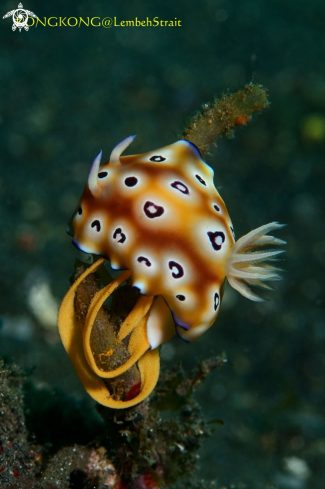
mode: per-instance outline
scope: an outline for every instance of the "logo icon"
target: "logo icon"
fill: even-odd
[[[9,12],[6,13],[3,17],[3,19],[7,18],[11,16],[12,16],[13,21],[12,30],[14,31],[18,28],[20,33],[22,28],[24,28],[27,32],[29,29],[29,27],[27,23],[28,22],[28,18],[29,16],[33,17],[37,19],[39,17],[32,12],[23,8],[23,4],[19,3],[18,8]]]

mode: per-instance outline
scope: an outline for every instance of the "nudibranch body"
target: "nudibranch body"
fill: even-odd
[[[273,268],[264,263],[282,251],[258,251],[261,246],[285,243],[266,234],[271,230],[282,226],[276,223],[267,224],[243,237],[235,244],[234,230],[225,205],[213,183],[213,170],[202,160],[199,150],[190,142],[182,140],[163,148],[140,155],[122,157],[121,154],[135,137],[131,135],[115,147],[108,162],[100,167],[101,153],[94,160],[83,195],[69,225],[68,231],[73,237],[73,242],[80,250],[109,259],[113,269],[130,271],[123,274],[132,275],[132,284],[139,289],[143,296],[122,326],[119,335],[119,342],[130,333],[129,349],[131,357],[124,365],[113,371],[102,371],[90,346],[91,331],[96,312],[114,286],[91,303],[83,336],[84,353],[89,367],[100,377],[107,378],[119,375],[177,332],[184,341],[193,341],[211,326],[219,312],[225,280],[242,294],[253,300],[261,300],[249,289],[248,285],[258,285],[266,287],[263,281],[279,279]],[[69,313],[64,301],[59,316],[60,333],[66,348],[71,351],[71,338],[63,338],[64,316]],[[126,407],[140,401],[149,389],[143,387],[141,396],[113,407]]]
[[[113,269],[132,270],[132,283],[143,294],[149,296],[162,296],[171,310],[179,334],[183,339],[192,340],[204,332],[214,321],[219,311],[221,295],[226,273],[225,268],[234,243],[233,228],[225,205],[213,183],[213,171],[202,159],[196,147],[187,141],[181,140],[169,146],[141,155],[120,157],[116,163],[109,162],[99,168],[99,159],[96,159],[79,205],[71,223],[71,229],[76,246],[85,252],[103,256],[109,259]],[[152,331],[151,348],[158,346]]]

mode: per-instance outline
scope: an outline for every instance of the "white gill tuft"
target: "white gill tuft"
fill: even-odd
[[[262,246],[286,244],[285,241],[266,235],[271,231],[286,226],[275,222],[260,227],[241,237],[234,245],[226,267],[226,274],[229,284],[241,294],[251,300],[258,301],[264,301],[259,296],[252,292],[248,285],[258,286],[269,289],[271,288],[263,282],[279,280],[282,278],[275,272],[280,270],[264,262],[276,259],[274,257],[284,252],[284,250],[269,251],[267,250],[259,250]]]

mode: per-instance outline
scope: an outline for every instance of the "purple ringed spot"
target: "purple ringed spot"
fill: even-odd
[[[155,155],[151,157],[150,160],[150,161],[157,162],[162,162],[166,160],[167,159],[160,155]]]
[[[151,201],[147,201],[144,206],[143,210],[147,217],[151,219],[158,217],[159,217],[164,213],[164,209],[162,206],[156,205],[152,202]]]
[[[177,294],[179,295],[176,295],[176,298],[181,301],[184,301],[185,300],[185,296],[181,294]]]
[[[220,207],[218,205],[214,204],[214,206],[213,206],[216,211],[219,212],[220,212]]]
[[[96,227],[96,231],[99,232],[100,232],[101,228],[100,222],[99,220],[94,220],[91,224],[91,226],[92,228]]]
[[[137,260],[139,263],[143,263],[148,267],[152,266],[151,265],[151,263],[148,258],[144,257],[145,256],[141,256],[137,258]]]
[[[121,228],[117,228],[114,233],[113,235],[113,239],[117,240],[118,243],[124,243],[126,241],[126,237],[124,233],[123,233]]]
[[[214,310],[216,311],[219,305],[219,294],[216,292],[214,295]]]
[[[175,182],[171,183],[171,187],[172,187],[178,190],[184,194],[189,194],[189,190],[187,186],[183,183],[179,181],[173,181]]]
[[[221,247],[225,240],[225,235],[224,233],[220,231],[215,231],[217,232],[209,232],[207,233],[211,243],[214,250],[218,251],[222,248]]]
[[[172,277],[176,279],[181,278],[183,275],[184,277],[184,270],[182,266],[176,262],[174,261],[169,261],[168,266],[169,264],[169,269],[172,270]]]
[[[126,186],[131,187],[135,186],[137,184],[138,180],[136,177],[132,176],[131,177],[127,177],[124,182]]]
[[[200,183],[205,186],[206,186],[206,182],[197,174],[195,176]]]

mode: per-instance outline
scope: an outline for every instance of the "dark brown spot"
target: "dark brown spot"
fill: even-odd
[[[184,301],[185,300],[185,296],[180,294],[175,296],[177,297],[176,298],[181,301]]]
[[[209,232],[207,233],[208,235],[213,248],[213,249],[217,251],[221,249],[221,247],[225,240],[225,236],[223,232],[219,231],[215,231],[217,232]]]
[[[150,161],[157,162],[161,162],[166,160],[166,158],[165,158],[160,155],[155,155],[151,157],[150,160]]]
[[[126,241],[126,237],[124,233],[123,233],[121,228],[117,228],[114,233],[113,235],[113,239],[116,239],[118,243],[124,243]]]
[[[135,186],[137,184],[138,180],[137,178],[133,176],[134,177],[127,177],[124,182],[126,186],[131,187]]]
[[[174,261],[169,261],[169,269],[172,270],[172,275],[172,277],[176,279],[181,278],[184,274],[184,270],[182,266],[176,262]],[[176,268],[176,271],[173,270]]]
[[[92,222],[91,225],[92,228],[96,227],[97,232],[100,232],[101,228],[100,221],[98,220],[96,220]]]
[[[206,186],[206,182],[197,174],[195,175],[198,181],[205,186]]]
[[[144,211],[147,217],[151,219],[158,217],[160,217],[164,212],[164,208],[161,206],[156,205],[152,202],[151,201],[147,201],[144,206]]]
[[[141,256],[137,258],[137,261],[140,263],[144,262],[146,266],[150,267],[151,265],[151,263],[148,258]]]
[[[189,190],[187,186],[183,183],[179,181],[175,181],[171,184],[171,188],[172,187],[178,190],[184,194],[189,194]]]
[[[105,178],[108,174],[108,172],[104,171],[102,173],[101,171],[98,175],[98,178],[103,179],[101,178]]]
[[[220,210],[219,206],[215,204],[214,207],[214,209],[218,212],[220,212]]]
[[[216,311],[219,305],[219,294],[216,292],[214,295],[214,310]]]

